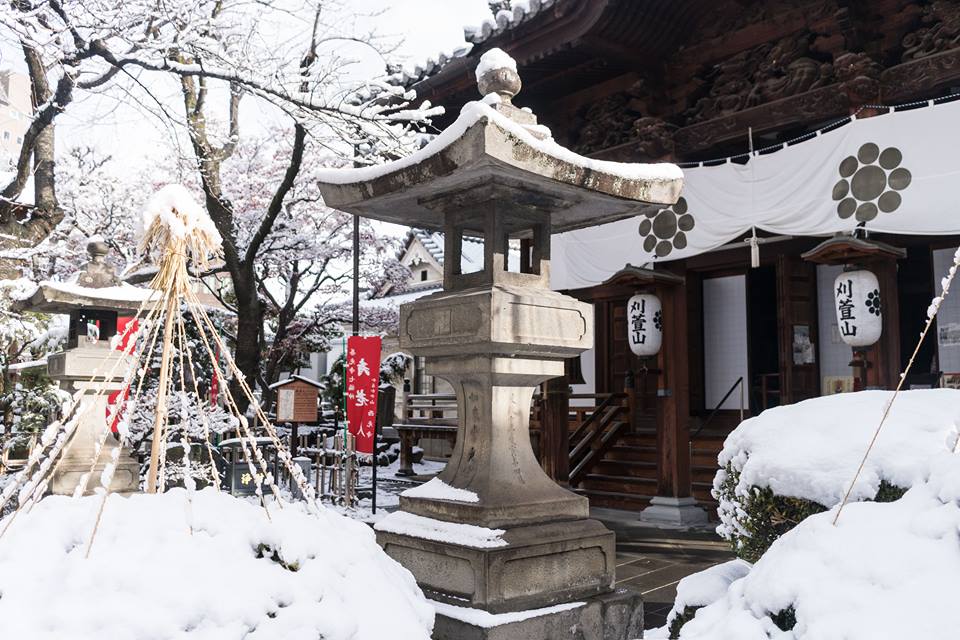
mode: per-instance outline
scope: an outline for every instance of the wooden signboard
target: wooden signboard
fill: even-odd
[[[316,423],[318,418],[319,385],[296,376],[276,385],[276,413],[278,422]]]

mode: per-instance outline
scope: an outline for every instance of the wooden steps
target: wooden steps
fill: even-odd
[[[641,510],[647,506],[651,497],[656,495],[657,481],[657,451],[655,430],[646,430],[635,432],[621,433],[615,442],[585,476],[576,491],[590,499],[592,506],[634,510]],[[711,494],[714,477],[718,469],[716,460],[727,434],[722,432],[700,433],[691,445],[691,480],[693,496],[712,513],[717,504]]]

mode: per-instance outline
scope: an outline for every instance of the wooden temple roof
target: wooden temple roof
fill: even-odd
[[[758,147],[780,143],[856,112],[864,105],[925,100],[950,94],[960,85],[960,3],[913,0],[874,0],[868,3],[827,0],[542,0],[536,12],[483,36],[473,36],[473,50],[445,62],[413,85],[420,97],[445,106],[448,112],[434,123],[442,129],[455,119],[462,105],[478,98],[473,73],[480,54],[499,46],[517,60],[524,85],[517,102],[536,111],[558,141],[580,153],[611,160],[700,160],[747,151],[747,130],[751,129]]]
[[[712,0],[642,0],[559,0],[529,20],[485,40],[467,56],[453,59],[435,75],[426,78],[414,85],[419,97],[451,106],[445,117],[450,121],[457,116],[454,107],[478,98],[474,70],[481,53],[495,47],[502,48],[517,61],[524,84],[523,97],[543,101],[563,96],[639,69],[655,69],[661,67],[663,59],[676,49],[704,9],[712,4]],[[439,127],[443,128],[449,123],[441,119]]]

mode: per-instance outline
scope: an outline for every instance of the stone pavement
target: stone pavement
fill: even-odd
[[[617,535],[616,585],[629,586],[643,594],[646,629],[664,626],[676,595],[676,585],[682,578],[711,566],[734,558],[728,544],[717,536],[713,529],[713,525],[695,530],[681,530],[651,527],[640,523],[638,512],[593,507],[590,516],[600,520]]]

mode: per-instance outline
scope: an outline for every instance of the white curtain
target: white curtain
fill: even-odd
[[[960,141],[956,123],[960,121],[960,101],[858,120],[810,140],[767,155],[755,156],[745,165],[732,163],[686,169],[681,202],[667,209],[653,209],[632,219],[556,235],[553,246],[553,285],[557,290],[595,285],[630,263],[637,265],[692,256],[722,246],[754,228],[781,235],[804,236],[828,236],[836,232],[853,230],[860,223],[871,231],[919,235],[960,234]]]

